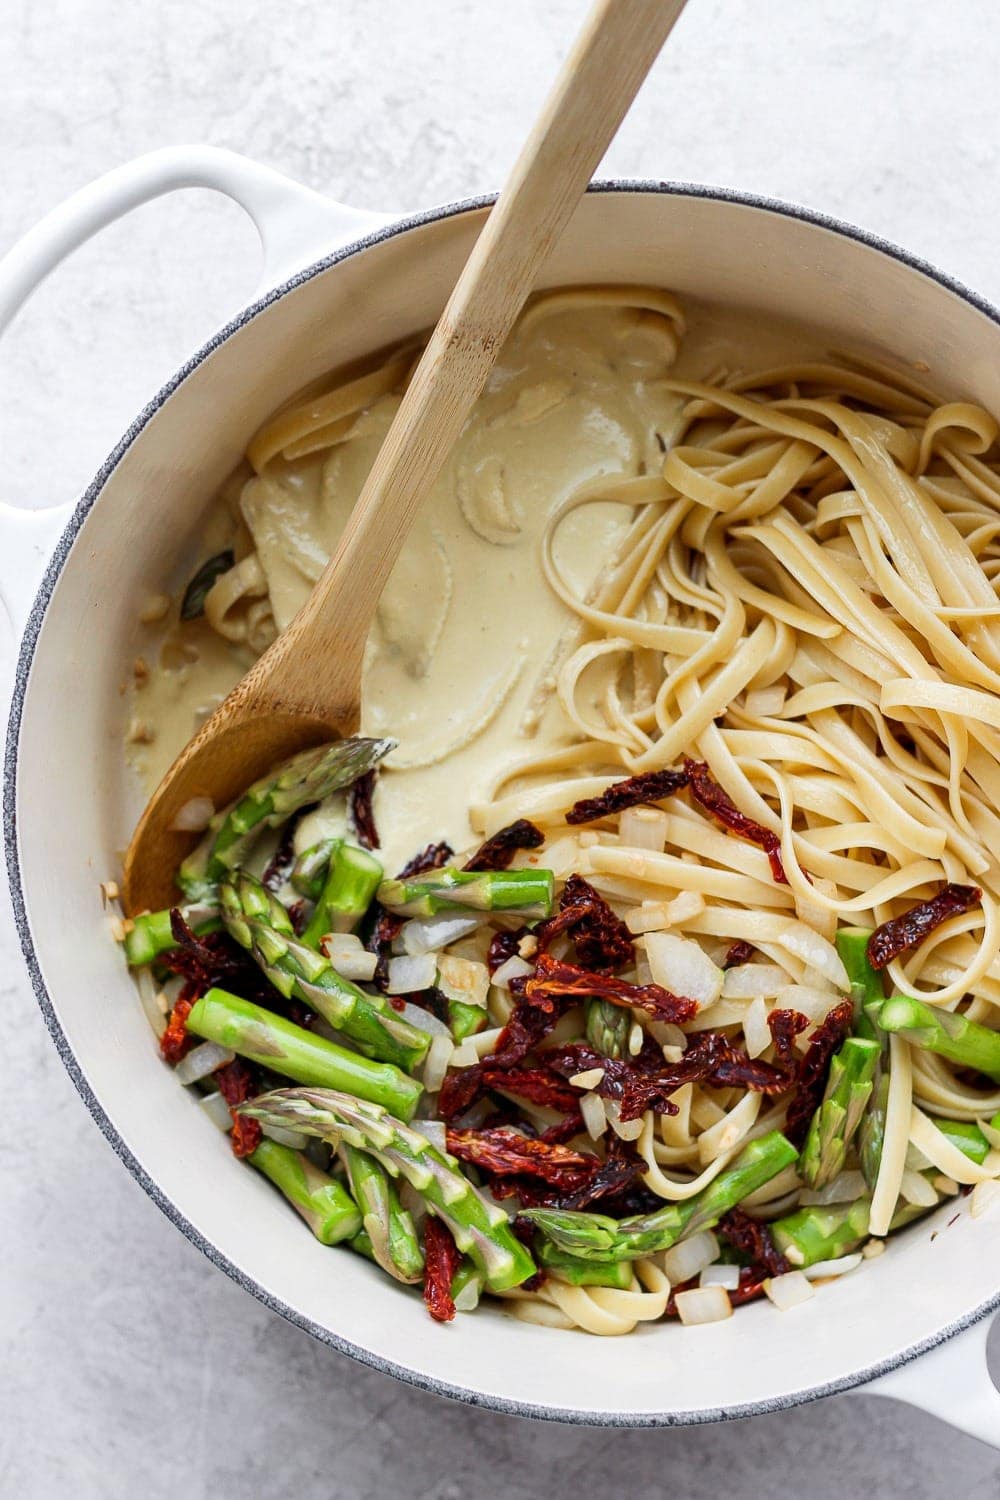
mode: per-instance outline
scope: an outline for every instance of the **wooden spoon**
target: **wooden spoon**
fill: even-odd
[[[379,598],[415,516],[459,434],[545,260],[570,217],[686,0],[598,0],[552,91],[473,250],[420,361],[335,552],[309,598],[287,628],[211,716],[173,764],[148,805],[133,836],[124,864],[124,907],[129,914],[170,904],[177,897],[172,877],[194,838],[172,827],[180,809],[195,797],[209,797],[218,807],[296,751],[358,730],[363,652]]]

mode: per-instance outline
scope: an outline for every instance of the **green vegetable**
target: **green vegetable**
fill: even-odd
[[[205,598],[217,580],[234,566],[235,559],[233,549],[227,549],[206,560],[195,573],[186,588],[180,608],[180,618],[186,622],[204,615]]]
[[[911,997],[898,995],[885,1001],[879,1012],[879,1023],[885,1031],[901,1035],[912,1044],[942,1056],[959,1066],[977,1071],[1000,1082],[1000,1034],[959,1014],[931,1007]]]
[[[445,868],[427,872],[408,880],[386,880],[381,883],[377,895],[381,904],[398,915],[423,917],[456,910],[502,911],[528,918],[543,918],[551,914],[554,884],[552,871],[536,868],[479,872]]]
[[[362,1212],[364,1229],[371,1245],[372,1256],[390,1275],[404,1282],[411,1283],[421,1280],[424,1269],[424,1256],[410,1213],[402,1208],[395,1185],[387,1172],[373,1156],[342,1141],[339,1152],[347,1171],[353,1196]]]
[[[809,1186],[816,1189],[833,1180],[844,1167],[848,1149],[872,1094],[874,1076],[879,1059],[880,1049],[878,1042],[857,1037],[848,1037],[831,1060],[824,1098],[812,1117],[800,1159],[799,1172]]]
[[[356,1234],[361,1227],[362,1217],[357,1206],[343,1186],[318,1168],[302,1153],[265,1137],[247,1159],[255,1167],[270,1179],[308,1224],[316,1238],[326,1245],[333,1245]]]
[[[322,938],[329,933],[353,932],[367,911],[382,878],[382,866],[374,857],[361,848],[339,840],[330,853],[327,875],[310,921],[302,935],[303,944],[318,950]]]
[[[127,963],[132,967],[148,965],[162,954],[179,946],[171,930],[171,907],[160,911],[143,914],[135,918],[124,940],[124,949]],[[220,930],[222,925],[216,904],[203,902],[179,908],[181,917],[197,936]]]

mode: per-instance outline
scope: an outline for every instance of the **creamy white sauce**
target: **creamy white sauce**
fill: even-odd
[[[657,472],[679,411],[679,400],[662,386],[668,372],[700,377],[811,354],[799,332],[769,329],[745,315],[687,310],[689,327],[675,365],[659,319],[597,306],[559,312],[512,336],[418,520],[383,595],[365,656],[362,732],[398,740],[381,778],[375,807],[387,868],[395,869],[427,842],[446,838],[459,851],[477,841],[467,812],[501,770],[525,756],[570,743],[572,736],[552,690],[552,661],[574,618],[548,586],[540,567],[540,538],[554,507],[590,480]],[[391,394],[375,402],[338,447],[291,464],[280,461],[242,486],[239,507],[266,574],[276,624],[285,627],[322,571],[399,403]],[[132,718],[148,728],[152,742],[132,744],[130,757],[150,791],[201,719],[245,671],[251,656],[200,623],[171,628],[159,652],[151,652],[149,678],[135,688]],[[560,570],[582,594],[598,579],[624,534],[632,513],[623,506],[602,503],[575,510],[558,531],[555,550]],[[241,531],[220,508],[212,540]]]

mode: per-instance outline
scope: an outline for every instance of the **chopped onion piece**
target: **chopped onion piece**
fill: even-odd
[[[790,982],[791,976],[778,965],[750,962],[735,966],[724,973],[722,997],[726,999],[774,999]]]
[[[668,816],[663,810],[641,805],[623,809],[619,822],[619,843],[625,847],[663,852],[669,821]]]
[[[959,1184],[952,1178],[940,1173],[936,1173],[932,1180],[932,1184],[936,1191],[945,1196],[954,1196],[958,1194],[959,1190]]]
[[[699,1287],[719,1286],[728,1290],[735,1290],[739,1287],[740,1273],[739,1266],[734,1264],[714,1263],[701,1271],[699,1279]]]
[[[886,1247],[885,1241],[877,1238],[873,1238],[866,1242],[861,1251],[862,1258],[867,1260],[878,1257],[885,1251]]]
[[[992,1178],[975,1185],[970,1196],[970,1213],[973,1218],[978,1218],[988,1211],[997,1201],[1000,1196],[1000,1181]]]
[[[434,1037],[445,1036],[451,1042],[451,1034],[447,1024],[432,1012],[412,1002],[405,1002],[402,1008],[398,1013],[400,1017],[416,1028]]]
[[[232,1126],[232,1117],[228,1105],[220,1093],[212,1092],[199,1097],[198,1103],[212,1122],[220,1131],[228,1133]]]
[[[485,1010],[490,982],[489,970],[486,964],[479,961],[457,957],[446,953],[440,953],[437,958],[437,971],[436,984],[449,1000],[481,1007]]]
[[[789,921],[776,940],[780,946],[820,972],[837,990],[845,993],[850,990],[850,982],[845,968],[833,944],[802,921]]]
[[[402,951],[411,956],[418,956],[437,951],[476,931],[482,923],[479,916],[466,916],[444,913],[424,919],[412,918],[404,924],[399,935],[402,941]]]
[[[186,1085],[196,1082],[233,1061],[236,1053],[213,1042],[203,1042],[187,1053],[175,1067],[174,1073],[179,1082]]]
[[[678,1292],[675,1298],[678,1315],[682,1324],[689,1326],[711,1323],[724,1320],[732,1315],[733,1309],[728,1293],[723,1287],[712,1286],[708,1287]]]
[[[586,1093],[580,1101],[580,1110],[588,1135],[596,1141],[607,1129],[607,1117],[605,1113],[603,1100],[597,1095],[593,1093]]]
[[[646,935],[646,953],[654,982],[676,995],[688,997],[696,1001],[701,1009],[706,1009],[721,997],[724,976],[722,970],[714,964],[697,942],[666,932],[651,932]]]
[[[157,1038],[162,1037],[167,1025],[167,1017],[162,1002],[162,996],[158,990],[152,974],[148,966],[137,970],[137,985],[141,1007],[145,1016]]]
[[[482,1284],[478,1276],[472,1276],[462,1287],[454,1299],[454,1305],[457,1312],[472,1312],[478,1305],[482,1289]]]
[[[719,1241],[711,1230],[703,1230],[679,1242],[665,1252],[662,1263],[665,1274],[672,1285],[679,1285],[699,1275],[708,1266],[716,1262],[719,1255]]]
[[[799,919],[830,943],[834,943],[838,922],[836,907],[826,907],[817,901],[795,894],[796,915]],[[812,891],[836,898],[838,894],[836,886],[831,882],[821,877],[813,877]]]
[[[794,1270],[782,1275],[766,1279],[763,1284],[766,1295],[779,1310],[786,1311],[814,1296],[814,1288],[802,1271]]]
[[[400,956],[389,960],[386,990],[390,994],[404,994],[425,990],[435,985],[437,970],[436,958],[432,953],[419,956]]]
[[[905,1201],[915,1206],[929,1208],[935,1206],[938,1200],[938,1196],[932,1184],[919,1174],[907,1168],[902,1175],[900,1191],[901,1195]]]
[[[644,1039],[644,1034],[642,1026],[636,1021],[633,1021],[630,1026],[628,1038],[628,1051],[630,1056],[637,1056],[642,1050]]]
[[[859,1251],[833,1259],[817,1262],[804,1269],[803,1274],[811,1281],[837,1277],[848,1273],[856,1268],[862,1262],[863,1254]]]
[[[446,1133],[447,1127],[444,1121],[436,1119],[416,1119],[411,1122],[413,1128],[426,1137],[432,1146],[442,1152],[446,1152]]]
[[[492,977],[492,983],[497,987],[505,991],[509,991],[511,980],[515,978],[527,977],[533,974],[534,967],[523,958],[515,954],[499,965]]]
[[[752,1059],[761,1056],[770,1044],[772,1039],[767,1019],[767,1009],[763,997],[757,997],[751,1001],[743,1020],[743,1028],[748,1056]]]
[[[451,1061],[451,1066],[457,1068],[464,1068],[474,1066],[479,1062],[479,1054],[475,1047],[470,1041],[466,1041],[452,1052]]]
[[[355,934],[347,933],[330,933],[323,938],[320,946],[339,975],[348,980],[367,982],[374,978],[378,961],[377,955],[367,950]]]
[[[800,1200],[803,1205],[822,1206],[845,1202],[852,1202],[865,1195],[867,1191],[866,1183],[861,1172],[857,1170],[843,1170],[822,1188],[817,1190],[805,1189],[800,1193]]]
[[[682,891],[675,897],[666,901],[644,900],[641,906],[626,912],[624,920],[630,932],[636,935],[651,931],[658,931],[677,926],[700,915],[705,909],[705,902],[701,893],[694,891]]]
[[[435,1035],[428,1050],[424,1063],[423,1078],[424,1088],[431,1094],[439,1091],[449,1066],[454,1048],[450,1035],[445,1030],[444,1034]]]
[[[630,1141],[637,1140],[642,1133],[644,1123],[642,1115],[636,1119],[623,1122],[620,1117],[620,1106],[617,1100],[605,1100],[604,1105],[606,1117],[613,1131],[623,1140]]]
[[[187,832],[196,832],[205,830],[214,815],[215,809],[213,801],[209,797],[199,796],[191,799],[180,808],[170,826],[170,831]]]
[[[797,1010],[803,1014],[814,1024],[821,1022],[833,1008],[843,1000],[843,996],[831,990],[819,989],[797,984],[787,984],[775,998],[777,1008]]]
[[[280,1144],[298,1150],[304,1150],[308,1143],[309,1137],[299,1132],[269,1125],[262,1125],[262,1134]]]
[[[605,1069],[601,1067],[595,1067],[576,1074],[569,1078],[569,1082],[572,1086],[587,1090],[591,1090],[603,1080]]]

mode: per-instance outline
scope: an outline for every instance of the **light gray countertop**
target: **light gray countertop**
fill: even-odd
[[[142,1194],[93,1127],[46,1036],[5,912],[0,933],[5,1095],[0,1159],[0,1493],[23,1497],[181,1496],[360,1497],[465,1500],[490,1492],[517,1500],[603,1492],[636,1500],[798,1492],[815,1500],[855,1495],[982,1499],[1000,1493],[1000,1455],[900,1405],[848,1397],[749,1422],[685,1431],[604,1433],[504,1418],[419,1393],[332,1353],[251,1300],[192,1249]],[[342,200],[371,208],[410,209],[498,186],[585,7],[576,0],[170,0],[143,7],[109,0],[0,0],[1,252],[61,197],[128,157],[164,144],[199,141],[236,148]],[[726,184],[820,208],[897,241],[1000,302],[1000,123],[995,99],[1000,47],[996,0],[952,0],[938,7],[888,0],[693,0],[600,173]],[[147,396],[254,288],[254,233],[232,204],[193,190],[145,208],[83,250],[46,285],[6,338],[0,368],[0,500],[19,505],[53,505],[79,491]],[[0,671],[10,681],[9,644]]]

